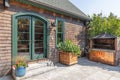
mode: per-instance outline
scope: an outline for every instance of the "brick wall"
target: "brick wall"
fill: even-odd
[[[11,68],[11,15],[14,13],[8,10],[4,10],[4,8],[1,2],[0,3],[0,76],[1,76],[5,73],[9,71]]]
[[[62,18],[64,19],[65,17],[65,38],[66,40],[69,39],[73,41],[74,43],[79,45],[83,48],[85,44],[84,38],[85,40],[84,34],[85,36],[84,32],[85,34],[85,28],[83,27],[84,25],[78,21],[75,20],[70,17],[58,14],[43,10],[44,9],[40,9],[33,6],[23,5],[25,4],[16,3],[12,2],[10,8],[6,9],[5,10],[2,4],[2,2],[0,2],[0,72],[4,70],[8,70],[8,68],[11,68],[11,54],[12,56],[11,49],[11,45],[12,47],[11,42],[12,44],[11,40],[12,26],[11,22],[12,16],[12,15],[20,12],[32,12],[37,13],[46,18],[50,21],[48,22],[54,22],[57,16],[58,17]],[[49,53],[49,58],[52,59],[53,59],[53,56],[55,56],[55,59],[54,59],[56,62],[59,61],[59,57],[58,53],[59,54],[55,49],[55,39],[56,27],[52,27],[50,31]],[[8,65],[7,67],[3,67],[6,65]],[[4,73],[3,71],[2,73]]]
[[[68,39],[73,41],[76,45],[80,45],[82,49],[84,47],[85,43],[84,44],[85,36],[85,28],[83,24],[84,23],[75,23],[74,21],[70,21],[66,20],[65,25],[65,39],[67,40]]]

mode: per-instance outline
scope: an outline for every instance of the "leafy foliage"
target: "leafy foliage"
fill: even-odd
[[[81,54],[80,47],[76,45],[71,41],[69,40],[65,40],[67,41],[61,42],[58,44],[58,48],[62,51],[67,52],[72,52],[73,54],[80,55]]]
[[[88,30],[88,35],[91,37],[95,36],[99,34],[103,33],[107,32],[105,33],[111,34],[116,36],[120,36],[120,19],[112,13],[109,13],[111,14],[107,17],[103,17],[102,13],[98,14],[92,14],[94,15],[90,18],[94,19],[91,21],[89,26],[92,28]]]

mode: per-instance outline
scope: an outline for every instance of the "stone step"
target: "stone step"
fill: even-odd
[[[54,62],[49,61],[45,61],[43,62],[39,62],[32,64],[28,64],[28,66],[26,70],[27,71],[33,70],[39,68],[49,66],[54,66],[53,63]]]
[[[49,72],[56,69],[58,67],[52,66],[45,66],[47,67],[43,67],[35,69],[28,71],[27,70],[25,76],[21,77],[16,77],[15,75],[15,71],[13,72],[14,74],[13,75],[15,76],[13,76],[15,80],[24,80],[33,76],[35,76]]]

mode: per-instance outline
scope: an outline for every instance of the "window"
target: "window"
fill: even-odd
[[[56,24],[57,22],[56,28],[57,26],[56,31],[56,45],[59,44],[59,43],[64,41],[64,21],[61,19],[56,19]]]

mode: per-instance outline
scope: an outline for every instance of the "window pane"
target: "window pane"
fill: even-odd
[[[29,52],[29,41],[18,41],[18,52]]]
[[[43,33],[44,29],[43,31],[44,28],[43,27],[39,27],[35,26],[35,32],[38,33]]]
[[[43,45],[43,41],[35,41],[35,47],[45,47]]]
[[[43,38],[43,34],[35,34],[35,40],[42,40],[43,42],[44,36]]]
[[[62,21],[58,21],[58,32],[62,32],[62,30],[63,22]]]
[[[44,50],[43,48],[35,48],[35,53],[38,54],[43,54]]]
[[[36,27],[43,27],[44,25],[42,21],[38,19],[36,19],[35,22]]]
[[[59,33],[58,35],[57,33],[57,44],[60,44],[58,43],[63,41],[63,35]]]
[[[29,32],[29,26],[30,22],[29,19],[25,18],[19,18],[18,21],[18,31],[21,32]]]
[[[29,40],[29,33],[18,33],[18,40]]]

